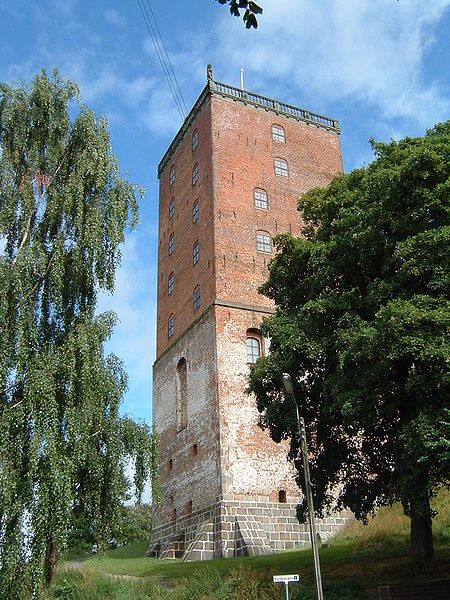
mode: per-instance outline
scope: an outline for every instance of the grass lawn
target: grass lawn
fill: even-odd
[[[430,566],[420,567],[415,565],[409,557],[409,521],[403,514],[400,506],[382,508],[366,527],[356,522],[350,524],[328,547],[319,549],[324,587],[350,584],[354,590],[373,589],[380,585],[404,582],[422,582],[449,578],[450,550],[450,494],[443,490],[436,499],[435,507],[440,513],[434,524],[436,560]],[[237,577],[243,580],[252,578],[268,586],[274,574],[298,573],[306,588],[312,589],[314,576],[313,571],[312,555],[310,550],[284,552],[262,557],[231,558],[202,562],[183,562],[179,560],[168,560],[164,561],[143,557],[149,542],[139,542],[108,551],[103,555],[82,558],[82,570],[94,576],[104,574],[123,575],[153,582],[166,590],[178,588],[196,579]],[[358,598],[363,596],[337,594],[338,598]]]
[[[257,571],[270,579],[273,574],[292,573],[299,573],[303,580],[312,582],[314,577],[311,550],[283,552],[269,556],[221,559],[209,562],[183,562],[179,560],[161,560],[141,557],[146,548],[146,543],[138,543],[107,552],[104,557],[95,557],[85,560],[83,565],[93,571],[140,577],[155,577],[171,580],[186,578],[203,570],[213,570],[221,574],[227,574],[239,568],[244,568]],[[320,550],[320,556],[324,582],[329,581],[350,579],[363,587],[369,588],[394,582],[435,580],[448,577],[448,566],[450,562],[450,548],[437,548],[436,559],[431,566],[418,568],[409,558],[407,545],[400,543],[392,543],[383,548],[358,549],[353,543],[341,543]]]

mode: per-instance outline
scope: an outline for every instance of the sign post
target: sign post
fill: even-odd
[[[286,600],[289,600],[289,589],[288,587],[290,582],[299,582],[299,576],[298,574],[294,574],[292,575],[274,575],[273,578],[274,583],[284,583],[285,587],[286,596]]]

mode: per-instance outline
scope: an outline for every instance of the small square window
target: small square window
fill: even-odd
[[[200,291],[200,287],[198,286],[194,289],[193,298],[193,310],[196,311],[200,306],[201,302]]]
[[[284,128],[278,125],[272,125],[272,138],[274,141],[281,142],[285,143],[285,133]]]
[[[193,132],[192,137],[192,150],[195,150],[196,146],[197,148],[199,136],[198,129],[197,129]]]
[[[174,197],[172,197],[169,203],[169,219],[172,219],[175,213],[175,201]]]
[[[271,252],[271,238],[269,234],[264,232],[260,232],[258,233],[257,234],[257,250],[258,252],[269,253]]]
[[[264,209],[268,209],[268,198],[267,194],[265,190],[259,189],[255,189],[254,192],[254,206],[257,208]]]
[[[275,157],[274,164],[275,175],[282,176],[288,176],[288,167],[287,163],[284,159],[280,159],[276,158]]]
[[[169,238],[168,246],[168,250],[169,256],[173,254],[174,250],[174,243],[175,237],[174,233],[172,233]]]
[[[193,223],[195,223],[198,221],[199,215],[199,203],[197,200],[193,206],[192,213]]]
[[[172,316],[170,316],[168,320],[168,338],[171,338],[174,334],[174,317]]]
[[[198,263],[199,259],[199,244],[198,240],[194,243],[193,248],[193,263],[194,265]]]
[[[198,163],[196,163],[193,168],[192,171],[192,185],[196,185],[194,184],[198,181],[199,173],[199,167]]]
[[[169,185],[171,185],[174,183],[176,176],[176,170],[175,165],[172,165],[172,166],[169,173]]]
[[[173,293],[174,287],[174,274],[175,273],[171,272],[168,279],[168,295],[170,295]]]

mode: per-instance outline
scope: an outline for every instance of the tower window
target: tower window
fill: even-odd
[[[193,310],[195,311],[199,309],[201,303],[200,288],[199,286],[196,286],[193,293]]]
[[[247,363],[252,364],[256,363],[257,359],[261,356],[261,349],[260,340],[254,337],[246,337],[247,355]]]
[[[198,144],[199,134],[198,129],[197,129],[193,132],[192,137],[192,151],[193,149],[194,151]]]
[[[192,185],[196,185],[194,184],[198,181],[199,173],[199,166],[196,162],[192,170]]]
[[[200,202],[196,201],[193,206],[192,213],[193,223],[195,223],[198,221],[199,215],[199,203]]]
[[[274,141],[281,142],[285,143],[285,133],[284,128],[278,125],[272,125],[272,138]]]
[[[193,501],[191,500],[189,500],[186,506],[186,510],[187,514],[191,514],[193,509]]]
[[[168,338],[170,338],[173,336],[174,332],[174,319],[173,315],[171,315],[168,320]]]
[[[171,459],[169,459],[168,464],[168,469],[171,470],[173,469],[173,460]]]
[[[279,176],[283,176],[287,177],[288,175],[288,166],[286,160],[279,158],[275,158],[274,161],[274,167],[275,175]]]
[[[172,197],[169,203],[168,214],[169,212],[169,219],[172,219],[175,213],[175,201],[174,197]]]
[[[198,446],[197,444],[193,444],[192,448],[192,452],[193,456],[197,456],[198,452]]]
[[[255,189],[253,194],[254,198],[254,206],[257,208],[264,209],[268,209],[268,197],[266,191],[262,189]]]
[[[168,280],[168,295],[170,295],[173,293],[174,287],[174,274],[172,271],[169,275]]]
[[[169,185],[171,185],[174,183],[176,176],[176,170],[175,165],[172,165],[172,166],[169,173]]]
[[[287,498],[286,491],[284,490],[279,490],[278,497],[278,501],[281,503],[285,503],[287,502]]]
[[[174,250],[174,243],[175,237],[174,233],[172,233],[169,238],[168,247],[168,252],[169,256],[173,254]]]
[[[266,232],[257,232],[256,239],[256,243],[257,251],[259,252],[266,253],[270,253],[271,251],[271,239],[270,235]]]
[[[194,265],[198,263],[199,259],[199,242],[198,240],[194,243],[193,248],[193,263]]]
[[[177,427],[177,431],[184,429],[187,425],[187,364],[185,358],[181,358],[178,363],[176,371],[176,407]]]

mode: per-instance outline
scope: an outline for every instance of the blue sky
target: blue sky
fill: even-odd
[[[213,63],[215,79],[239,86],[240,66],[245,68],[245,88],[341,120],[341,145],[346,172],[373,159],[368,138],[383,140],[421,134],[436,122],[450,118],[450,0],[260,0],[264,10],[258,30],[246,31],[241,21],[228,15],[228,9],[211,0],[151,1],[188,108],[192,106],[206,79],[206,64]],[[121,320],[108,347],[124,360],[129,376],[129,389],[124,400],[123,413],[151,421],[151,369],[155,356],[155,319],[158,193],[157,164],[181,123],[151,43],[137,1],[75,0],[0,0],[0,82],[29,82],[41,68],[58,68],[62,75],[79,83],[83,100],[97,113],[108,116],[112,145],[123,174],[146,189],[139,229],[127,238],[114,296],[100,298],[100,310],[116,310]]]

